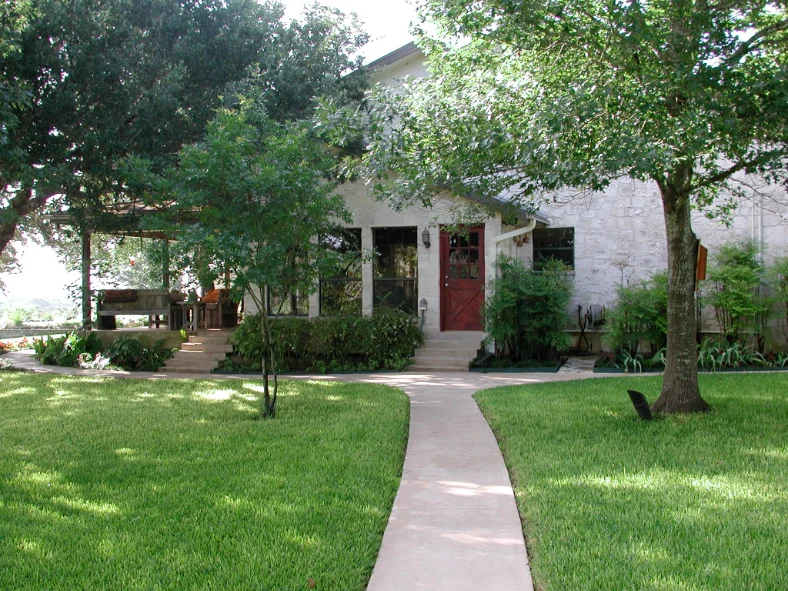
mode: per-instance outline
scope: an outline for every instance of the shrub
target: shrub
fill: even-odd
[[[783,332],[788,341],[788,257],[783,257],[776,260],[774,265],[768,270],[772,280],[772,284],[775,292],[776,300],[780,307],[783,320],[782,326]]]
[[[491,284],[491,295],[484,303],[483,316],[488,338],[495,343],[497,357],[509,356],[515,362],[527,359],[539,361],[548,361],[556,359],[560,353],[569,347],[570,339],[563,329],[570,321],[567,310],[571,296],[572,285],[566,274],[567,268],[560,262],[552,260],[546,262],[540,270],[527,269],[520,259],[501,255],[498,260],[500,275]]]
[[[754,244],[747,242],[738,244],[723,245],[714,256],[714,263],[709,269],[706,291],[707,302],[714,307],[716,319],[725,339],[731,344],[738,341],[742,342],[747,332],[761,334],[763,321],[767,315],[770,307],[759,291],[764,274],[763,269],[757,258],[757,249]]]
[[[86,337],[83,333],[73,332],[69,334],[57,337],[49,336],[46,340],[38,339],[34,341],[33,346],[36,358],[44,364],[66,367],[77,367],[80,355],[87,354],[93,356],[101,352],[103,348],[100,340],[95,333],[88,333]]]
[[[656,273],[649,278],[617,289],[617,301],[607,315],[607,326],[609,331],[605,337],[605,342],[617,356],[626,353],[633,358],[637,355],[639,343],[644,341],[649,343],[652,355],[667,345],[667,275],[665,271]]]
[[[83,333],[73,332],[67,335],[35,340],[33,344],[36,358],[44,364],[95,369],[104,369],[111,364],[132,371],[155,371],[174,354],[174,350],[164,347],[164,339],[158,341],[152,346],[124,335],[117,338],[102,357],[103,348],[97,333],[89,332],[86,337]]]
[[[164,339],[158,340],[151,347],[146,340],[139,340],[123,335],[114,340],[105,354],[112,364],[130,371],[156,371],[169,359],[173,356],[175,350],[164,346]]]
[[[21,327],[25,322],[29,320],[31,315],[29,310],[22,307],[18,307],[8,313],[8,318],[14,327]]]
[[[410,362],[416,349],[423,341],[422,331],[414,324],[412,316],[396,310],[383,309],[368,317],[296,318],[278,318],[273,322],[272,329],[275,362],[278,371],[302,370],[307,371],[342,371],[392,369],[404,369]],[[249,315],[234,332],[235,351],[242,357],[253,362],[255,367],[260,368],[263,352],[259,315]]]
[[[708,337],[698,346],[698,365],[700,369],[716,371],[721,369],[754,366],[759,366],[763,367],[776,365],[773,361],[769,361],[764,355],[738,342],[728,343],[721,343]]]

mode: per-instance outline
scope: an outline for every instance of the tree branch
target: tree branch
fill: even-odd
[[[733,54],[723,61],[723,65],[727,67],[731,67],[754,48],[757,47],[757,42],[777,32],[788,30],[788,18],[769,26],[757,32],[740,46]]]
[[[750,166],[754,165],[757,161],[742,161],[740,160],[731,167],[716,174],[703,178],[703,180],[690,186],[692,191],[710,186],[726,180],[731,177],[735,173],[745,169]]]

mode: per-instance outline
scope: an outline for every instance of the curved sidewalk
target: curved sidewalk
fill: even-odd
[[[495,438],[472,397],[476,391],[494,386],[568,380],[594,377],[588,373],[542,374],[401,373],[395,374],[331,375],[297,376],[301,378],[365,382],[391,385],[405,391],[411,402],[410,431],[402,479],[367,591],[532,591],[533,587],[522,529],[508,473]],[[193,375],[93,371],[41,366],[28,352],[4,354],[15,366],[44,372],[154,379],[184,378],[201,379]],[[250,378],[246,375],[210,375],[204,379]]]

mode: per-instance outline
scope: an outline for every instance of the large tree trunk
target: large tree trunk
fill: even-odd
[[[40,195],[36,196],[31,186],[25,186],[14,194],[9,200],[7,206],[0,209],[0,213],[3,220],[0,224],[0,255],[4,251],[10,242],[15,238],[17,229],[19,224],[23,219],[39,209],[43,208],[49,198],[49,195]]]
[[[678,190],[673,184],[660,183],[667,235],[668,251],[668,309],[667,358],[661,395],[652,406],[652,412],[676,413],[708,411],[710,407],[701,397],[698,384],[695,301],[695,282],[697,249],[698,241],[691,227],[689,192]]]

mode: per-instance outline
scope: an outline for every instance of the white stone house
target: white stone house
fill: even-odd
[[[514,225],[504,225],[500,214],[486,220],[483,225],[471,229],[468,237],[448,235],[441,226],[453,222],[451,210],[456,203],[449,197],[437,200],[434,208],[412,207],[399,212],[374,199],[363,182],[345,184],[339,188],[353,217],[341,247],[378,253],[372,260],[364,260],[345,277],[323,279],[317,292],[287,309],[289,313],[310,317],[345,313],[370,314],[380,305],[394,305],[418,316],[427,337],[426,349],[417,356],[417,367],[465,367],[483,338],[480,309],[485,297],[485,287],[496,274],[495,260],[502,254],[519,257],[530,264],[535,258],[555,256],[572,266],[575,288],[571,312],[576,319],[579,306],[583,315],[588,308],[612,305],[618,284],[667,268],[665,228],[657,185],[622,179],[601,193],[564,199],[560,196],[534,217],[522,212]],[[692,222],[701,243],[713,252],[716,246],[735,240],[753,240],[760,248],[767,265],[776,257],[788,255],[787,200],[781,189],[767,188],[765,195],[753,190],[753,201],[742,203],[728,228],[697,213]],[[372,63],[373,81],[396,86],[406,76],[427,76],[424,55],[412,42]],[[774,336],[777,346],[786,344],[781,331],[775,327]],[[716,329],[712,319],[705,320],[704,329],[710,333]],[[598,335],[591,337],[592,351],[600,350]],[[435,347],[452,353],[435,354]]]

